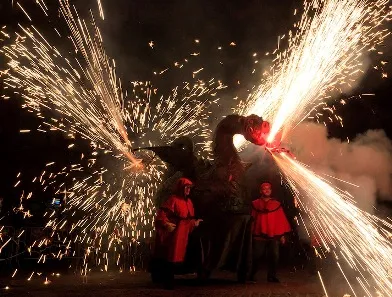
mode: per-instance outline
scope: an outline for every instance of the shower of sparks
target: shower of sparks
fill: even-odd
[[[54,192],[56,198],[62,200],[62,208],[56,208],[54,198],[51,205],[44,215],[49,233],[29,244],[29,250],[34,252],[39,251],[39,262],[44,262],[47,256],[60,258],[74,254],[77,244],[83,244],[85,251],[82,274],[88,273],[92,257],[96,259],[95,264],[105,270],[109,267],[119,267],[123,270],[134,267],[134,264],[129,267],[125,266],[127,254],[124,252],[129,245],[151,237],[153,233],[153,220],[155,213],[154,198],[166,167],[159,159],[146,152],[137,153],[145,165],[141,170],[131,170],[126,159],[114,158],[113,152],[103,149],[92,143],[93,151],[80,157],[79,163],[69,165],[56,172],[51,172],[60,166],[53,162],[48,162],[42,173],[33,178],[32,183],[45,191]],[[150,83],[134,82],[132,91],[124,97],[124,120],[135,139],[135,146],[148,146],[168,144],[178,136],[186,134],[193,138],[205,158],[209,158],[208,146],[211,133],[208,127],[209,107],[219,101],[217,94],[224,86],[212,79],[207,82],[185,83],[180,87],[173,89],[171,95],[166,98],[159,95],[158,89],[153,89]],[[14,210],[25,218],[33,216],[28,208],[28,204],[34,193],[22,193],[19,207]],[[46,253],[47,246],[52,246],[56,238],[58,253]],[[11,237],[0,241],[2,248],[9,244]],[[19,173],[15,187],[20,187],[23,174]],[[104,161],[107,157],[112,159],[108,167]],[[113,251],[114,256],[108,256],[107,251]]]
[[[192,138],[196,141],[196,150],[204,157],[208,157],[208,152],[210,149],[211,132],[208,121],[211,115],[211,106],[216,105],[220,99],[218,94],[220,90],[226,88],[220,81],[216,81],[213,78],[206,82],[199,80],[193,83],[184,82],[182,86],[173,89],[171,94],[167,99],[163,96],[157,97],[157,90],[152,88],[149,83],[141,82],[133,82],[134,87],[132,93],[127,98],[125,106],[125,118],[132,133],[137,135],[132,146],[149,146],[153,145],[153,141],[159,139],[163,143],[170,143],[175,139],[181,136],[186,135]]]
[[[381,44],[390,33],[387,29],[382,28],[385,22],[390,20],[391,12],[388,0],[359,0],[313,0],[304,2],[304,12],[299,22],[294,25],[295,32],[290,31],[288,35],[278,39],[280,48],[283,39],[288,39],[288,48],[281,52],[278,48],[273,52],[276,56],[270,69],[263,74],[263,78],[259,87],[246,101],[241,103],[237,110],[244,114],[258,114],[272,123],[269,141],[273,140],[281,130],[285,137],[296,125],[307,117],[321,101],[326,101],[331,98],[334,92],[340,92],[343,87],[350,88],[355,79],[365,70],[363,63],[369,53],[377,50],[376,46]],[[244,143],[244,139],[236,139],[236,146],[239,147]]]
[[[165,168],[164,164],[148,153],[138,154],[145,167],[132,170],[139,161],[130,152],[131,147],[167,144],[178,136],[188,134],[197,139],[202,146],[208,146],[208,106],[218,100],[216,92],[224,86],[213,80],[206,82],[186,83],[181,87],[175,88],[169,98],[162,97],[158,100],[151,100],[157,93],[149,84],[134,82],[135,90],[125,96],[115,72],[115,63],[106,56],[101,35],[92,15],[90,24],[79,18],[76,10],[65,0],[59,0],[61,12],[69,27],[76,54],[74,59],[68,59],[52,46],[34,26],[27,28],[20,26],[24,36],[18,34],[14,43],[1,49],[8,62],[9,69],[5,74],[5,86],[19,91],[25,101],[25,107],[34,110],[40,118],[47,119],[45,111],[56,112],[36,130],[44,132],[48,130],[61,130],[72,138],[79,135],[90,141],[93,149],[90,156],[82,156],[79,163],[67,166],[55,173],[49,171],[55,164],[48,163],[41,175],[34,178],[33,182],[47,189],[54,186],[57,197],[63,195],[65,204],[61,210],[50,209],[45,213],[47,233],[29,245],[28,252],[40,251],[38,263],[44,263],[49,256],[60,258],[74,254],[73,245],[84,243],[82,274],[88,274],[88,262],[93,258],[105,272],[111,264],[125,263],[126,249],[138,239],[152,236],[154,209],[153,199]],[[390,33],[379,28],[390,16],[387,0],[367,1],[341,0],[315,0],[305,2],[303,18],[296,25],[297,31],[279,39],[277,48],[281,48],[284,38],[288,39],[288,49],[278,53],[270,70],[266,73],[261,85],[239,109],[243,114],[257,113],[272,123],[271,140],[283,129],[285,135],[316,108],[323,108],[340,122],[334,111],[323,103],[344,85],[348,85],[363,71],[361,60],[366,53],[375,49]],[[335,252],[339,264],[344,259],[358,274],[354,280],[366,292],[375,289],[390,296],[392,292],[391,273],[392,263],[387,257],[392,251],[388,241],[390,224],[359,210],[349,195],[333,187],[312,172],[284,155],[274,156],[289,185],[299,198],[302,208],[311,218],[311,232],[315,232],[326,250]],[[22,194],[20,207],[14,210],[27,218],[32,215],[25,205],[26,201],[32,198],[32,193]],[[0,252],[11,241],[0,228]],[[99,165],[106,154],[114,161],[110,167]],[[56,240],[58,251],[43,252]],[[101,18],[104,19],[101,1],[97,0]],[[46,15],[46,9],[42,0],[38,3]],[[194,78],[203,68],[193,70]],[[129,266],[120,268],[134,270],[134,263]],[[70,185],[62,180],[73,177]],[[182,63],[175,63],[175,67],[182,67]],[[20,186],[20,175],[15,185]],[[158,73],[166,73],[168,67]],[[116,256],[108,256],[112,250]]]
[[[391,9],[387,0],[368,1],[340,0],[319,1],[305,1],[304,13],[299,23],[295,25],[296,33],[289,32],[287,50],[279,52],[283,37],[279,39],[278,48],[274,53],[278,53],[270,70],[265,72],[261,85],[246,101],[241,103],[237,110],[245,114],[257,113],[273,124],[268,140],[270,142],[279,141],[278,133],[282,133],[284,137],[316,109],[316,119],[321,116],[320,107],[324,107],[331,115],[328,120],[334,120],[331,116],[335,114],[334,108],[330,108],[324,103],[334,96],[334,92],[342,92],[342,88],[351,88],[352,84],[365,69],[362,63],[370,52],[376,52],[376,47],[381,44],[390,33],[387,29],[382,28],[385,22],[390,21]],[[311,224],[306,228],[316,234],[321,244],[327,252],[333,252],[344,277],[355,295],[355,291],[360,289],[368,295],[381,293],[387,296],[392,296],[392,281],[390,277],[392,263],[388,257],[392,250],[390,239],[392,225],[387,222],[358,209],[354,204],[354,199],[349,194],[334,187],[299,163],[284,154],[273,155],[288,184],[300,201],[302,210],[308,214]],[[355,271],[355,276],[345,274],[339,263],[346,262],[348,267]],[[236,140],[236,147],[241,147],[245,140],[240,138]],[[353,282],[357,284],[354,289]]]
[[[91,22],[87,23],[79,18],[75,8],[66,1],[59,0],[62,15],[71,31],[70,39],[74,47],[75,55],[72,59],[65,57],[33,26],[27,28],[19,26],[24,35],[15,32],[16,38],[12,44],[3,47],[1,51],[8,61],[8,70],[2,72],[6,88],[13,90],[24,98],[24,106],[44,121],[36,130],[40,132],[61,131],[74,140],[78,135],[89,141],[92,151],[81,156],[80,161],[60,169],[55,162],[48,162],[43,172],[32,179],[32,183],[46,191],[50,188],[56,195],[45,215],[47,232],[28,246],[29,253],[36,252],[40,255],[38,262],[45,262],[47,257],[61,258],[76,253],[75,244],[82,244],[85,250],[82,274],[89,272],[88,264],[93,254],[98,266],[105,270],[114,263],[122,269],[134,269],[134,264],[130,267],[120,266],[126,256],[123,251],[140,239],[152,237],[154,211],[153,200],[166,165],[148,152],[138,152],[139,160],[130,153],[131,144],[135,146],[167,145],[178,136],[187,135],[193,138],[203,157],[208,158],[211,133],[209,127],[210,107],[217,104],[219,90],[226,88],[221,82],[211,79],[207,81],[197,80],[191,83],[185,82],[181,86],[174,88],[168,98],[162,95],[148,83],[134,82],[132,92],[123,92],[120,81],[116,78],[115,65],[105,54],[100,32],[91,13]],[[22,194],[19,207],[13,210],[26,218],[33,216],[28,207],[28,202],[34,196],[32,192]],[[0,250],[8,244],[12,238],[0,238]],[[57,253],[43,251],[57,241]],[[55,208],[55,201],[62,197],[62,208]],[[17,174],[16,188],[21,186],[21,174]],[[116,255],[114,259],[107,254],[111,249]],[[72,143],[67,148],[74,149],[76,143]],[[143,168],[135,165],[143,160]],[[32,132],[21,129],[21,133]],[[2,34],[11,40],[10,35]],[[132,142],[128,136],[132,134]]]
[[[350,88],[355,79],[365,70],[362,62],[368,53],[376,51],[376,47],[391,33],[381,28],[386,21],[390,21],[391,11],[388,0],[368,1],[341,0],[319,1],[305,1],[304,13],[299,23],[295,25],[296,33],[289,32],[287,50],[279,52],[280,43],[284,36],[278,40],[278,48],[273,54],[278,53],[270,69],[263,74],[262,85],[236,109],[244,114],[257,113],[273,124],[268,141],[274,142],[280,132],[287,137],[290,131],[297,125],[317,110],[313,118],[318,121],[322,115],[321,108],[330,113],[329,120],[337,119],[342,125],[342,119],[336,115],[334,107],[328,107],[326,102],[334,96],[334,92],[342,92],[342,88]],[[309,216],[311,223],[306,229],[315,234],[326,251],[334,253],[338,266],[354,295],[357,296],[353,286],[353,282],[368,295],[381,293],[391,297],[392,283],[390,276],[392,264],[388,256],[392,251],[392,246],[389,240],[392,225],[387,222],[358,209],[354,204],[354,199],[349,194],[331,186],[327,182],[283,152],[281,156],[274,154],[275,159],[288,184],[299,199],[303,211]],[[355,276],[345,274],[339,262],[344,262],[356,272]],[[237,147],[241,147],[245,140],[238,137],[235,141]],[[320,279],[326,295],[326,288],[319,272]],[[309,18],[310,12],[315,15]]]
[[[125,270],[126,255],[123,250],[130,244],[151,237],[153,233],[153,220],[155,213],[154,198],[166,167],[159,159],[148,153],[139,154],[145,165],[142,170],[130,170],[126,160],[116,158],[109,167],[99,166],[100,155],[112,155],[111,151],[102,151],[97,148],[90,156],[82,155],[80,163],[67,166],[57,173],[51,173],[46,169],[56,165],[52,162],[48,163],[41,175],[34,178],[32,183],[38,183],[45,191],[49,187],[53,188],[58,198],[63,197],[63,206],[61,210],[49,209],[44,216],[47,222],[46,229],[51,230],[51,235],[31,243],[30,250],[36,250],[52,243],[53,237],[62,242],[55,257],[60,258],[70,254],[75,243],[83,244],[86,250],[82,274],[88,273],[88,264],[93,254],[97,260],[96,265],[106,267],[114,263]],[[134,82],[132,91],[124,99],[127,112],[124,117],[138,146],[147,146],[170,143],[175,138],[185,133],[197,141],[196,146],[207,147],[211,132],[208,128],[209,107],[218,101],[217,92],[224,87],[220,82],[215,83],[213,79],[208,82],[198,82],[192,85],[188,83],[174,89],[168,98],[160,97],[157,101],[158,90],[152,88],[149,83]],[[31,215],[25,205],[33,194],[22,195],[20,206],[14,211],[26,217]],[[90,172],[87,176],[75,179],[75,175]],[[72,182],[66,189],[65,185],[68,177],[72,177]],[[115,257],[109,257],[107,251],[114,251]],[[204,150],[203,157],[208,158],[208,150]],[[18,175],[17,187],[20,183],[21,175]],[[44,261],[43,257],[38,261]]]
[[[73,13],[68,1],[59,0],[61,12],[69,27],[71,34],[70,38],[75,46],[75,54],[79,53],[83,57],[82,61],[75,57],[74,62],[61,54],[57,48],[51,45],[35,27],[25,28],[19,25],[25,36],[18,35],[12,45],[3,47],[1,51],[8,60],[9,69],[6,74],[5,85],[20,90],[27,106],[32,109],[36,110],[39,117],[43,109],[59,113],[59,120],[55,120],[55,128],[70,134],[78,134],[107,148],[118,152],[132,164],[138,164],[138,162],[130,152],[130,143],[124,123],[121,108],[123,100],[121,85],[115,74],[115,63],[106,56],[100,31],[96,25],[92,13],[90,25]],[[86,82],[89,88],[85,88]]]
[[[327,181],[287,155],[283,153],[273,155],[288,184],[299,201],[300,208],[309,218],[311,223],[307,227],[309,231],[315,234],[324,250],[333,253],[339,267],[355,296],[355,289],[361,289],[366,293],[372,291],[381,293],[387,296],[392,296],[392,281],[391,277],[392,263],[390,257],[392,250],[391,236],[392,224],[375,216],[361,210],[354,204],[353,198],[348,193],[330,185]],[[351,272],[349,276],[343,274],[341,262],[346,262],[347,266],[355,271],[355,276]],[[354,281],[357,285],[353,286]]]

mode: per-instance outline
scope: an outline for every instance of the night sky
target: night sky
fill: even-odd
[[[277,41],[277,36],[286,33],[294,22],[293,11],[301,6],[301,1],[287,0],[250,0],[246,1],[234,0],[172,0],[102,0],[106,18],[105,22],[99,21],[108,55],[116,60],[118,75],[125,82],[135,80],[150,80],[162,90],[169,90],[187,79],[191,79],[192,70],[201,65],[205,67],[202,78],[217,77],[229,85],[221,103],[233,106],[231,99],[237,94],[241,95],[245,89],[258,81],[250,75],[254,66],[252,56],[254,52],[262,54],[275,48]],[[66,146],[71,143],[60,131],[47,134],[37,133],[19,134],[19,130],[36,128],[40,122],[31,114],[21,108],[21,100],[13,96],[12,100],[0,101],[0,196],[4,197],[7,206],[16,204],[21,190],[12,188],[16,180],[16,175],[20,170],[27,179],[41,172],[46,163],[55,160],[61,165],[70,163],[89,146],[82,142],[71,154]],[[392,83],[390,78],[382,79],[380,72],[370,68],[356,88],[336,99],[343,99],[363,93],[376,93],[375,97],[351,100],[344,106],[339,105],[339,114],[343,117],[345,126],[341,128],[337,123],[328,126],[331,137],[350,138],[369,129],[384,129],[390,139],[392,136],[392,126],[390,118],[392,107],[391,99]],[[39,10],[30,9],[26,3],[25,7],[31,12],[34,25],[46,34],[60,50],[69,50],[68,40],[63,44],[53,35],[52,24],[66,32],[66,28],[54,16],[51,20],[44,18]],[[11,8],[11,0],[0,0],[0,23],[14,29],[18,22],[29,24],[20,10]],[[188,66],[159,77],[152,75],[153,71],[161,70],[193,52],[201,52],[200,56],[192,58]],[[78,0],[72,1],[83,15],[90,7],[97,13],[96,1]],[[381,49],[384,53],[382,60],[390,62],[392,53],[392,37]],[[384,70],[392,75],[391,65],[387,64]],[[154,50],[147,44],[154,40]],[[235,47],[228,46],[233,41],[237,43]],[[222,52],[217,50],[218,46],[223,46]],[[194,39],[199,39],[201,43],[195,44]]]

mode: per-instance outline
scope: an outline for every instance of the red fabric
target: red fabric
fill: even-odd
[[[180,178],[174,186],[173,191],[174,194],[178,196],[183,197],[184,195],[184,190],[186,186],[192,186],[193,184],[189,179],[185,178]]]
[[[176,195],[171,195],[158,211],[157,216],[155,221],[156,229],[155,256],[158,258],[166,260],[170,262],[183,262],[185,257],[186,248],[188,243],[188,239],[190,232],[192,232],[195,226],[194,214],[194,210],[192,201],[183,197],[184,193],[184,186],[192,184],[188,179],[180,179],[177,184],[176,189]],[[174,223],[176,226],[175,231],[169,232],[165,226],[167,222]]]
[[[265,200],[261,198],[252,202],[252,216],[254,219],[252,233],[255,238],[264,239],[272,238],[284,235],[286,233],[291,231],[291,227],[287,219],[280,202],[274,199]]]

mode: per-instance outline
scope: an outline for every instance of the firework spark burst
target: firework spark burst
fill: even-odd
[[[360,292],[354,291],[360,289],[372,296],[378,292],[388,296],[392,295],[392,281],[391,277],[392,263],[389,256],[392,251],[391,236],[392,224],[375,216],[361,210],[355,205],[354,198],[346,192],[332,186],[329,182],[306,167],[298,161],[294,160],[285,153],[273,155],[288,184],[297,198],[301,209],[310,219],[310,223],[307,227],[308,232],[316,233],[316,237],[324,250],[333,254],[339,267],[355,296]],[[342,268],[342,262],[346,262],[348,268],[352,269],[357,273],[354,277],[351,272],[347,277]],[[352,285],[353,281],[357,282],[357,286]]]
[[[208,102],[216,102],[216,91],[223,87],[218,81],[198,82],[174,89],[169,99],[161,97],[154,106],[151,96],[156,93],[148,84],[138,83],[133,84],[144,89],[142,99],[135,95],[125,96],[115,72],[115,63],[106,56],[101,35],[92,15],[90,24],[79,18],[77,12],[67,1],[59,0],[62,15],[68,25],[75,51],[83,58],[67,59],[33,26],[26,28],[21,26],[24,36],[18,35],[14,43],[1,50],[9,60],[9,69],[5,83],[11,88],[20,90],[28,108],[35,110],[39,117],[45,118],[42,108],[59,113],[47,126],[71,135],[78,134],[91,141],[94,151],[92,155],[107,154],[115,157],[120,169],[111,173],[108,168],[96,164],[96,157],[91,157],[82,164],[73,164],[54,174],[45,171],[34,180],[44,186],[54,183],[63,175],[89,170],[90,175],[76,180],[66,189],[63,184],[56,188],[67,197],[67,204],[60,217],[53,211],[47,212],[49,235],[31,245],[29,249],[47,247],[55,236],[60,236],[63,248],[55,256],[60,258],[69,253],[73,242],[83,242],[87,247],[84,257],[83,274],[88,272],[88,260],[91,254],[103,251],[97,262],[106,270],[109,264],[108,250],[113,249],[118,253],[114,258],[118,261],[127,238],[135,239],[150,236],[154,208],[152,199],[165,166],[151,156],[140,156],[150,159],[149,165],[138,171],[126,171],[130,164],[139,164],[134,155],[130,153],[131,145],[154,145],[152,138],[167,143],[177,136],[192,133],[205,139],[208,134],[206,99],[199,99],[205,96],[209,97]],[[296,26],[296,33],[288,33],[288,49],[279,53],[261,85],[239,109],[243,114],[257,113],[273,123],[271,139],[283,128],[285,136],[293,128],[334,91],[351,82],[362,70],[361,63],[363,55],[375,49],[390,33],[379,28],[391,17],[386,0],[368,1],[339,0],[320,1],[305,1],[303,17]],[[302,205],[312,219],[312,227],[318,233],[326,250],[337,250],[350,266],[359,272],[358,282],[365,292],[370,292],[368,284],[372,280],[379,291],[391,296],[390,263],[385,257],[392,249],[385,238],[389,224],[359,210],[352,204],[351,197],[328,184],[295,161],[274,156],[293,190],[302,197]],[[15,210],[27,217],[31,215],[23,206],[23,201],[31,198],[30,193],[21,197],[21,206]],[[101,3],[97,0],[101,18],[105,19]],[[47,254],[42,253],[38,261],[45,261]],[[4,248],[11,239],[5,239],[0,248]],[[178,96],[178,90],[186,90],[186,95]],[[203,67],[195,70],[194,75],[202,71]]]
[[[391,12],[388,0],[367,1],[345,0],[315,0],[304,2],[304,12],[299,22],[294,25],[295,31],[279,38],[279,43],[288,38],[288,47],[285,51],[275,50],[276,56],[269,70],[265,72],[260,85],[257,89],[246,101],[241,103],[237,110],[244,114],[258,114],[272,123],[269,141],[273,141],[279,132],[283,132],[283,138],[299,123],[308,117],[311,112],[332,97],[333,92],[340,92],[343,87],[350,86],[364,70],[364,61],[369,52],[376,51],[376,46],[380,45],[390,33],[383,25],[390,20]],[[245,142],[240,139],[235,142],[238,148]]]
[[[326,102],[334,96],[334,92],[341,93],[343,88],[349,87],[365,69],[363,63],[369,53],[375,51],[390,33],[383,25],[390,20],[391,12],[388,1],[354,1],[350,0],[340,1],[315,1],[304,2],[304,13],[300,21],[295,25],[296,33],[289,32],[288,37],[284,36],[278,40],[288,39],[288,48],[282,52],[278,49],[273,52],[278,53],[269,70],[265,72],[260,87],[238,106],[237,110],[244,114],[256,113],[272,123],[272,127],[268,141],[278,146],[282,138],[287,137],[294,128],[316,110],[316,118],[321,117],[320,106],[331,113],[330,121],[334,115],[342,124],[342,119],[335,115],[335,110],[327,107]],[[392,284],[390,279],[391,263],[386,255],[391,252],[392,246],[389,241],[391,224],[360,210],[354,204],[354,199],[348,194],[333,187],[298,162],[291,159],[284,153],[279,154],[273,153],[274,158],[292,190],[297,196],[301,197],[302,209],[307,212],[311,220],[311,230],[317,234],[326,251],[333,251],[338,261],[338,265],[354,294],[357,295],[339,264],[344,259],[350,268],[354,269],[358,274],[356,281],[364,292],[370,295],[370,291],[391,296]],[[237,147],[241,147],[246,141],[238,137],[235,141]]]
[[[5,85],[20,90],[27,106],[36,110],[39,114],[43,108],[61,114],[56,117],[62,120],[57,124],[57,128],[72,134],[76,133],[109,149],[119,152],[133,164],[138,164],[138,160],[130,153],[130,141],[124,124],[121,106],[124,98],[120,82],[116,75],[114,61],[110,61],[104,50],[101,34],[91,13],[91,21],[89,25],[77,16],[77,12],[73,13],[68,1],[59,1],[62,14],[68,25],[71,33],[70,37],[75,47],[75,61],[66,58],[56,47],[52,46],[34,26],[28,28],[20,27],[24,35],[16,34],[15,42],[2,48],[2,53],[9,59],[8,64],[9,68],[6,72]],[[76,57],[78,53],[82,55],[82,61]]]
[[[8,60],[9,69],[3,72],[6,86],[22,96],[25,108],[36,113],[43,121],[36,131],[60,131],[72,138],[79,136],[89,141],[93,152],[82,154],[79,162],[65,167],[57,172],[49,171],[56,162],[49,162],[43,172],[31,181],[46,190],[51,187],[56,197],[64,196],[64,207],[60,210],[51,209],[46,212],[46,229],[49,233],[29,246],[30,252],[52,244],[54,237],[61,241],[61,247],[56,255],[40,253],[39,262],[45,261],[47,256],[63,257],[70,254],[74,243],[83,243],[85,248],[83,274],[87,274],[89,258],[93,255],[105,271],[109,264],[108,251],[112,249],[116,252],[115,262],[119,263],[121,254],[129,243],[152,236],[154,209],[153,199],[165,168],[165,164],[145,152],[137,161],[130,151],[132,144],[137,146],[167,144],[180,135],[187,134],[196,141],[196,146],[208,148],[211,133],[208,120],[211,112],[209,108],[217,103],[219,91],[225,87],[221,82],[211,79],[207,81],[197,80],[191,83],[185,82],[180,86],[173,89],[169,97],[163,96],[147,82],[134,82],[132,92],[124,92],[115,72],[115,63],[106,56],[101,35],[92,15],[89,23],[79,18],[76,9],[66,1],[59,1],[62,15],[68,26],[75,54],[72,58],[65,57],[33,26],[27,28],[19,26],[24,35],[17,33],[13,43],[2,48],[2,53]],[[25,204],[32,197],[31,193],[21,195],[19,207],[13,210],[26,218],[32,215]],[[21,186],[20,174],[14,187]],[[101,18],[104,18],[102,7],[98,0]],[[108,157],[112,160],[108,164],[100,160]],[[142,159],[145,166],[137,166]],[[207,154],[203,157],[208,157],[208,150],[201,150]],[[9,240],[2,244],[2,248],[8,244]],[[20,133],[31,133],[29,129]],[[69,149],[76,147],[74,142]],[[132,142],[128,135],[132,135]]]

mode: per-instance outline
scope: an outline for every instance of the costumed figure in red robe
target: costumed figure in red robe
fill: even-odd
[[[252,202],[252,216],[254,220],[252,228],[253,241],[252,246],[252,267],[250,277],[250,281],[255,281],[255,276],[258,270],[261,260],[266,252],[268,259],[268,271],[267,280],[270,282],[280,282],[276,275],[276,268],[279,258],[279,243],[285,244],[285,234],[291,231],[291,227],[283,210],[281,203],[277,200],[271,197],[272,191],[272,187],[270,183],[262,183],[260,190],[262,197]]]
[[[201,221],[194,218],[194,209],[192,201],[188,198],[192,186],[192,182],[185,178],[180,178],[177,182],[173,193],[162,205],[159,209],[155,220],[156,236],[154,255],[155,265],[151,272],[153,281],[158,281],[163,280],[165,289],[173,289],[174,273],[175,267],[180,265],[184,262],[189,236],[193,229],[198,226]]]

